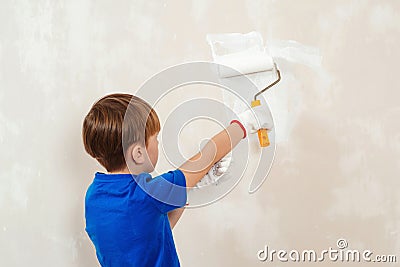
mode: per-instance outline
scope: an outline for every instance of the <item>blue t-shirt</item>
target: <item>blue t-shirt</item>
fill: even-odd
[[[184,174],[179,170],[174,170],[153,178],[147,172],[138,175],[124,174],[106,174],[97,172],[92,183],[87,190],[85,201],[86,230],[96,249],[96,254],[101,266],[115,266],[120,267],[127,266],[131,267],[138,266],[180,266],[167,213],[186,204],[186,182]]]

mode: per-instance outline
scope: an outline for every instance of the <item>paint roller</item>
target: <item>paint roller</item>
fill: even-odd
[[[252,108],[262,105],[260,101],[257,97],[276,84],[281,80],[280,72],[276,64],[273,60],[271,56],[264,52],[249,53],[247,52],[236,52],[238,53],[229,54],[222,56],[218,57],[218,63],[230,67],[228,68],[224,67],[219,69],[219,73],[220,77],[224,78],[228,78],[241,75],[253,74],[256,73],[269,71],[273,71],[278,75],[276,80],[254,95],[254,99],[251,103]],[[267,130],[266,128],[261,128],[257,130],[259,142],[261,147],[267,147],[270,143]]]

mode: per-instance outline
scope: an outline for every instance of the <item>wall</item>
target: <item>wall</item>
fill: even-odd
[[[310,249],[321,250],[336,246],[337,238],[345,238],[352,249],[369,249],[378,254],[394,254],[399,252],[400,205],[398,192],[400,167],[399,82],[397,77],[400,35],[400,1],[286,1],[99,1],[6,1],[0,2],[0,211],[0,262],[2,266],[97,266],[94,250],[84,231],[83,202],[86,189],[91,182],[94,172],[103,169],[84,153],[80,134],[83,117],[96,99],[110,92],[135,92],[143,82],[155,73],[169,66],[192,60],[211,60],[211,53],[204,36],[208,33],[260,31],[267,43],[275,44],[279,50],[289,39],[315,49],[321,57],[320,64],[309,64],[300,58],[289,60],[281,58],[278,62],[284,76],[282,83],[266,96],[275,119],[277,148],[274,163],[266,182],[256,194],[247,194],[249,176],[221,201],[204,208],[187,210],[174,230],[176,246],[183,266],[256,266],[266,264],[257,261],[257,251],[267,245],[273,249]],[[308,266],[309,263],[286,263],[291,266]],[[182,140],[189,147],[197,144]],[[331,265],[327,260],[319,266]]]

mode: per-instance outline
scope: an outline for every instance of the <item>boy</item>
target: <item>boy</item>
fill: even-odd
[[[158,144],[157,137],[160,127],[158,116],[148,103],[138,97],[127,94],[111,94],[100,99],[94,104],[84,120],[82,133],[85,150],[106,169],[107,173],[97,172],[92,183],[87,190],[85,201],[86,230],[95,247],[98,260],[102,266],[180,266],[171,231],[181,216],[185,205],[187,190],[193,187],[208,173],[211,167],[233,149],[241,139],[246,138],[246,132],[254,131],[257,122],[249,116],[239,116],[241,121],[233,120],[228,127],[213,137],[200,151],[177,169],[152,178],[149,173],[153,171],[158,159]]]

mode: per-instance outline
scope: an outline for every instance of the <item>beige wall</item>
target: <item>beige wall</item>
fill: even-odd
[[[314,67],[283,60],[279,61],[285,80],[268,95],[276,126],[277,149],[274,164],[266,182],[256,194],[247,194],[249,176],[229,195],[213,205],[199,209],[187,210],[173,232],[182,266],[281,266],[283,263],[259,263],[256,253],[266,245],[273,249],[310,249],[321,250],[336,246],[336,239],[344,237],[352,249],[369,249],[378,254],[396,254],[400,249],[399,235],[400,219],[399,190],[400,156],[400,97],[398,68],[400,33],[400,1],[310,1],[1,1],[0,6],[0,235],[0,266],[97,266],[94,250],[84,231],[83,202],[86,189],[99,166],[84,153],[80,138],[81,122],[93,101],[107,93],[118,91],[133,92],[150,76],[168,66],[186,61],[212,59],[205,38],[207,33],[260,31],[266,43],[279,40],[292,40],[317,49],[322,57],[321,65]],[[318,266],[331,265],[327,260]],[[302,265],[298,263],[286,263],[290,266]]]

